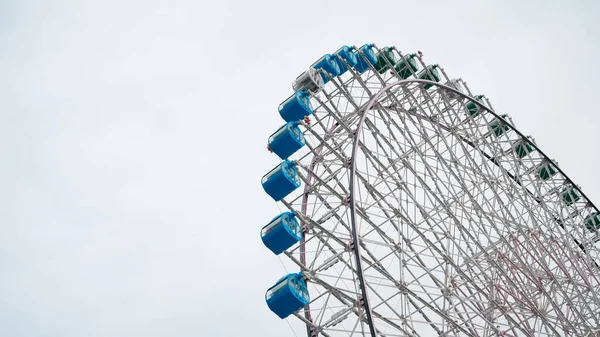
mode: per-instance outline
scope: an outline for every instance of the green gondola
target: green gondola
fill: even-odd
[[[523,141],[518,141],[514,147],[514,150],[517,156],[521,159],[528,155],[530,153],[534,150],[532,146],[528,141],[522,140]]]
[[[576,188],[572,186],[569,186],[562,190],[560,194],[567,205],[572,205],[572,204],[580,199],[580,195]]]
[[[419,69],[415,54],[409,54],[411,55],[404,56],[404,60],[402,60],[396,65],[395,70],[398,74],[400,78],[404,79],[408,78],[418,71]]]
[[[474,117],[478,115],[480,111],[480,109],[477,105],[477,104],[472,101],[469,101],[466,105],[467,113],[468,111],[469,116]],[[474,97],[476,101],[483,104],[483,99],[484,95],[478,95]]]
[[[539,176],[542,180],[546,180],[555,175],[558,171],[554,165],[550,162],[548,161],[539,166],[538,170],[538,174]]]
[[[592,232],[598,231],[600,228],[600,214],[597,212],[593,212],[587,216],[584,220],[584,223],[587,229]]]
[[[492,133],[497,137],[501,136],[502,135],[510,129],[509,125],[499,119],[496,119],[490,123],[489,127]],[[504,118],[507,117],[505,116],[507,115],[500,116]]]
[[[418,78],[423,80],[427,80],[437,82],[439,82],[441,78],[439,73],[437,69],[439,67],[436,65],[430,65],[418,74]],[[427,89],[431,88],[434,84],[426,84],[423,88]]]
[[[396,58],[391,47],[385,47],[376,55],[377,61],[373,66],[381,75],[383,73],[396,63]]]

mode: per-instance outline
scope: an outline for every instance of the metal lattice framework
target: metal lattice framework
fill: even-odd
[[[312,299],[309,306],[294,315],[306,324],[308,336],[584,336],[593,334],[600,325],[600,234],[586,229],[584,219],[596,208],[562,171],[536,146],[534,140],[520,133],[509,118],[495,113],[489,100],[476,101],[464,81],[450,79],[440,67],[442,78],[439,83],[416,79],[402,80],[393,69],[381,74],[371,69],[361,75],[351,69],[341,77],[333,78],[322,90],[310,93],[314,111],[310,124],[302,122],[307,146],[293,156],[303,182],[303,189],[285,198],[282,203],[297,214],[305,229],[304,240],[284,253],[304,273]],[[558,172],[544,179],[540,177],[539,168],[551,161]],[[562,193],[568,187],[575,188],[579,199],[567,202]],[[466,106],[471,101],[477,106],[477,113],[470,114]],[[392,47],[400,62],[405,56]],[[423,70],[427,67],[419,53],[418,59]]]

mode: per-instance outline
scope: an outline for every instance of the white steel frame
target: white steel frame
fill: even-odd
[[[304,240],[284,253],[302,271],[309,286],[311,304],[294,315],[305,324],[308,336],[592,336],[600,325],[600,232],[593,233],[584,228],[583,219],[596,208],[579,188],[580,199],[569,206],[559,195],[563,187],[575,185],[556,165],[558,173],[545,181],[539,177],[537,168],[549,160],[530,137],[526,137],[517,130],[510,119],[498,116],[486,98],[483,105],[475,100],[465,82],[459,79],[457,87],[418,79],[401,80],[392,68],[382,75],[372,69],[360,75],[351,68],[343,76],[331,79],[322,90],[310,94],[315,111],[310,123],[302,122],[307,145],[293,157],[304,185],[303,190],[287,197],[281,202],[298,216],[305,229]],[[522,159],[515,154],[514,146],[517,141],[527,141],[534,150]],[[497,120],[510,128],[496,137],[488,125]],[[465,105],[472,101],[480,108],[477,115],[469,117]],[[451,82],[444,70],[440,68],[443,82]],[[394,48],[398,61],[404,60],[404,55]],[[421,68],[426,69],[422,57],[418,55]]]

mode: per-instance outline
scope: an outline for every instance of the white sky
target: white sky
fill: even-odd
[[[262,245],[258,230],[278,212],[276,204],[262,191],[259,178],[279,161],[265,150],[266,138],[282,123],[276,106],[291,94],[291,81],[316,59],[344,44],[396,45],[403,52],[422,50],[428,63],[440,63],[451,77],[463,77],[474,92],[487,94],[498,112],[508,113],[522,132],[533,135],[540,147],[556,161],[598,206],[600,202],[598,145],[600,114],[594,101],[598,98],[600,70],[600,1],[354,1],[51,1],[1,0],[0,5],[0,195],[0,336],[90,336],[294,336],[289,326],[269,311],[263,299],[265,289],[285,273],[279,260]]]

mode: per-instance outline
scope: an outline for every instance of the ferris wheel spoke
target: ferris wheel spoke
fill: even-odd
[[[329,330],[338,325],[343,327],[346,320],[350,314],[355,315],[357,319],[360,319],[361,315],[356,303],[353,299],[357,297],[357,293],[340,292],[332,285],[328,284],[321,279],[315,281],[327,290],[326,294],[322,294],[319,299],[326,297],[328,302],[322,304],[322,308],[315,310],[320,311],[317,315],[319,318],[319,322],[315,324],[318,331],[323,332]],[[333,298],[337,299],[341,305],[333,306],[327,303]],[[325,311],[327,310],[331,316],[324,321],[325,317]],[[354,332],[353,330],[349,330],[343,329],[343,331]],[[356,329],[357,324],[353,324],[353,329]]]
[[[521,216],[522,218],[522,213]]]
[[[547,295],[547,294],[546,293],[546,295]]]
[[[354,309],[356,307],[353,305],[349,305],[350,304],[346,303],[338,308],[343,308],[344,310],[339,311],[332,316],[324,325],[323,320],[325,317],[325,310],[321,310],[319,314],[316,319],[318,322],[319,326],[327,325],[325,326],[331,325],[333,321],[337,321],[339,317],[348,312]],[[331,309],[337,309],[329,304],[328,306],[330,300],[332,297],[331,291],[327,296],[323,304],[323,308],[328,308],[331,312]],[[338,288],[341,286],[337,284],[341,281],[345,284],[345,281],[354,281],[353,279],[345,280],[341,277],[334,278],[335,282],[332,286]],[[344,271],[343,269],[339,273],[340,277]],[[358,292],[355,291],[353,296],[357,296]],[[320,274],[321,278],[326,275]],[[338,312],[342,312],[341,314]]]

